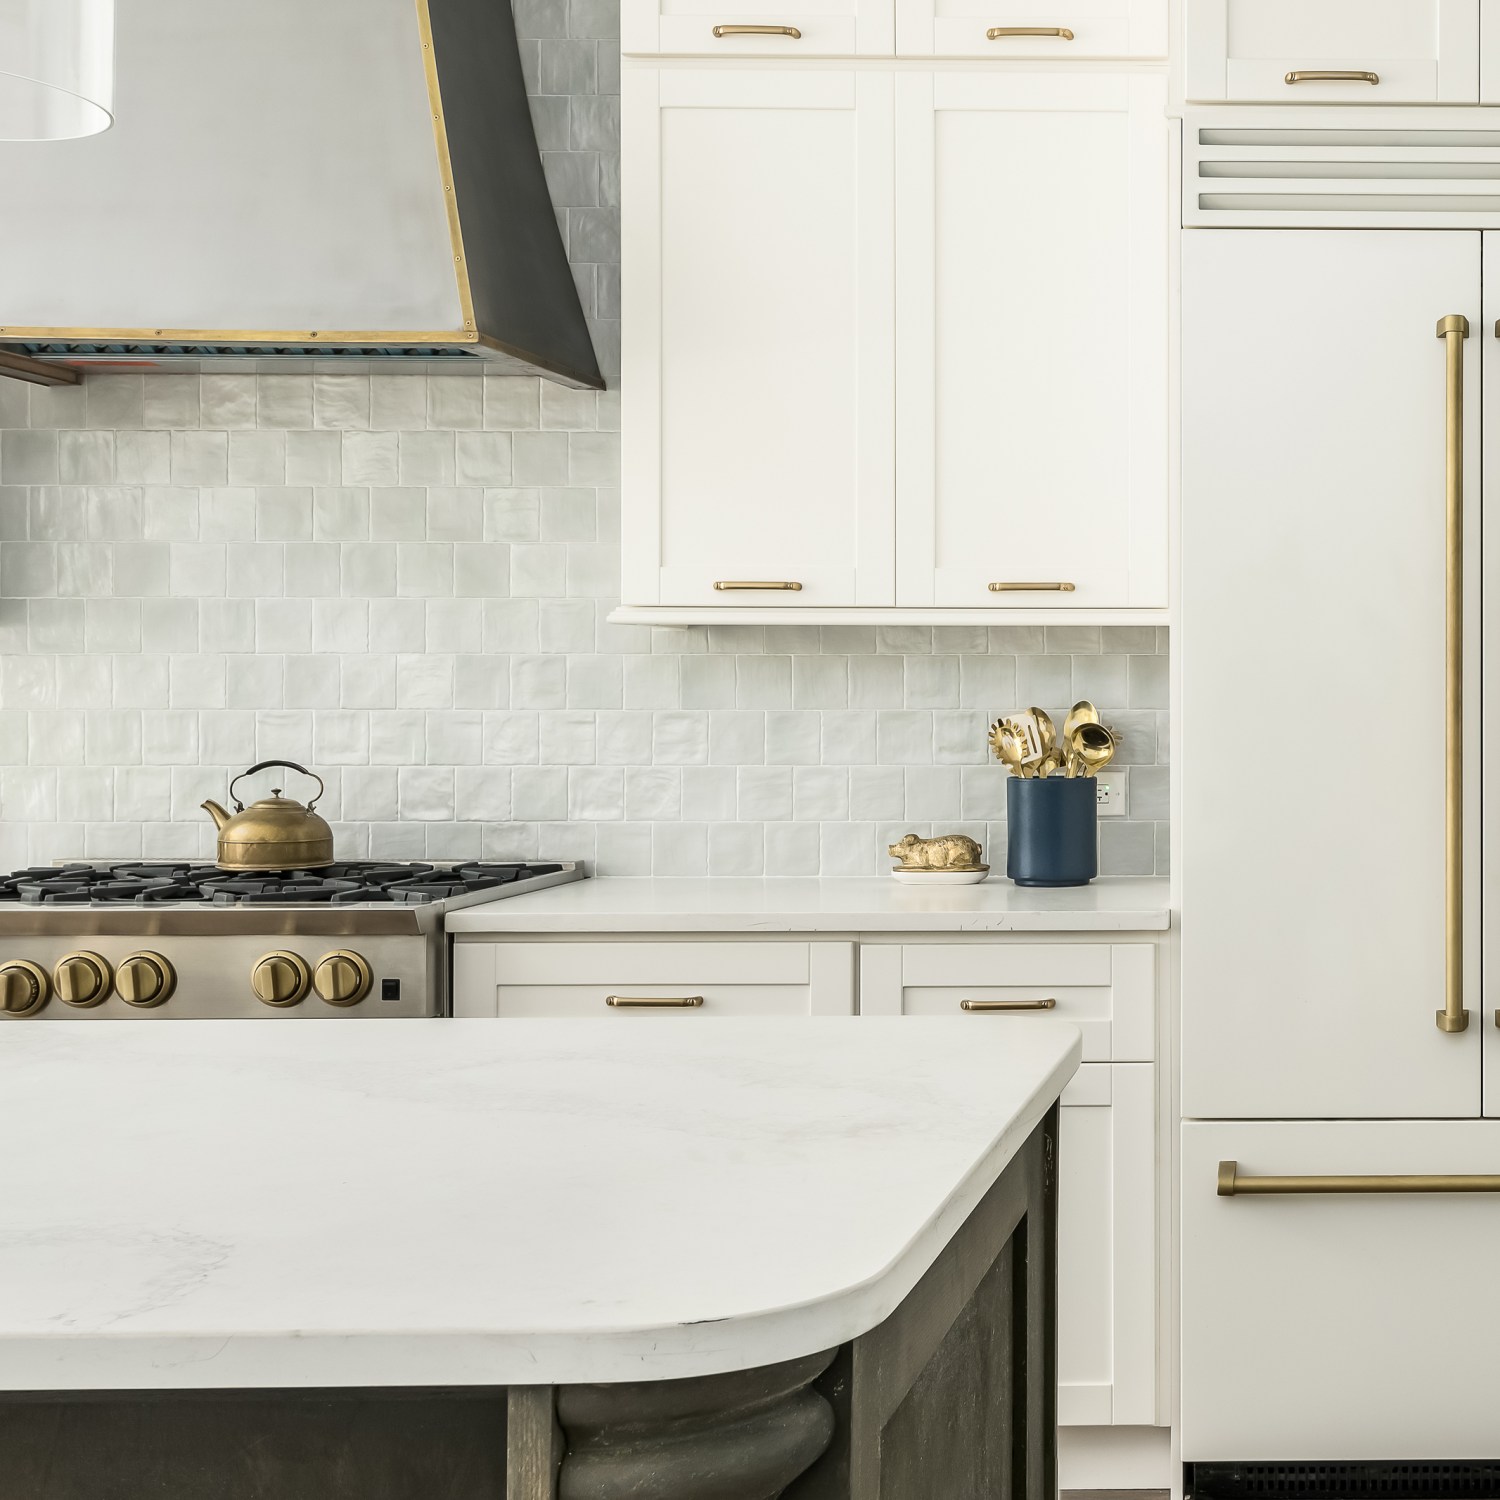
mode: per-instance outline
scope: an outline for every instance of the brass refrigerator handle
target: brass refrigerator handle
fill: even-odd
[[[664,997],[608,995],[605,999],[606,1006],[617,1008],[696,1008],[704,1005],[704,996]]]
[[[1056,592],[1071,593],[1076,591],[1076,584],[1068,581],[1041,581],[1035,582],[1015,581],[989,582],[988,590],[996,593],[1019,592]]]
[[[719,580],[714,582],[713,587],[715,591],[802,591],[803,585],[798,581]]]
[[[712,35],[716,38],[750,35],[783,36],[793,39],[801,39],[802,33],[797,27],[778,25],[747,25],[729,24],[727,25],[715,25],[712,29]]]
[[[965,999],[960,1002],[960,1008],[967,1012],[992,1012],[1045,1011],[1055,1009],[1058,1001],[1054,998],[1014,1001],[998,1000],[981,1000]]]
[[[1464,1003],[1463,898],[1463,614],[1463,348],[1470,326],[1464,315],[1452,314],[1439,320],[1435,334],[1445,342],[1446,372],[1445,468],[1446,552],[1446,723],[1445,772],[1445,970],[1444,1007],[1435,1014],[1439,1030],[1454,1034],[1466,1030],[1470,1018]]]
[[[986,39],[991,40],[1015,37],[1051,37],[1073,42],[1075,35],[1070,28],[1059,27],[997,26],[989,28],[986,32]]]
[[[1247,1195],[1298,1195],[1409,1194],[1500,1192],[1500,1175],[1464,1174],[1253,1176],[1238,1176],[1238,1162],[1230,1160],[1218,1163],[1217,1195],[1223,1197]]]
[[[1377,86],[1380,82],[1380,76],[1374,72],[1358,70],[1293,70],[1284,74],[1284,81],[1288,86],[1306,82],[1361,82]]]

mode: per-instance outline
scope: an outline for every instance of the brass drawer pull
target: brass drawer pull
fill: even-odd
[[[801,39],[802,32],[794,26],[766,25],[715,25],[712,29],[712,35],[716,38],[750,35],[783,36],[793,39]]]
[[[735,591],[750,590],[773,591],[802,591],[803,585],[797,581],[761,581],[721,580],[713,584],[714,591]]]
[[[997,593],[1022,592],[1053,592],[1070,593],[1076,591],[1076,584],[1066,581],[1054,581],[1028,582],[1012,581],[1010,582],[991,582],[988,586],[989,591]]]
[[[985,37],[989,40],[1016,37],[1051,37],[1072,42],[1076,37],[1071,29],[1064,27],[1036,27],[1013,26],[988,28]]]
[[[1500,1175],[1443,1175],[1431,1174],[1354,1176],[1344,1175],[1272,1176],[1239,1177],[1237,1161],[1219,1161],[1216,1194],[1222,1197],[1249,1195],[1392,1194],[1500,1192]]]
[[[704,1005],[704,996],[668,997],[646,997],[611,995],[604,1000],[607,1006],[615,1008],[696,1008]]]
[[[1439,320],[1435,335],[1444,341],[1446,402],[1445,441],[1446,584],[1445,905],[1445,967],[1444,1008],[1436,1012],[1436,1027],[1447,1034],[1464,1031],[1470,1019],[1464,1002],[1463,884],[1464,880],[1463,837],[1463,545],[1464,420],[1463,349],[1470,330],[1467,318],[1455,313]]]
[[[978,1000],[966,999],[960,1002],[960,1008],[967,1012],[1004,1012],[1027,1011],[1048,1011],[1056,1008],[1057,1002],[1055,998],[1020,1001],[994,1000]]]
[[[1353,70],[1293,70],[1284,74],[1284,81],[1288,86],[1306,82],[1361,82],[1377,86],[1380,82],[1379,74],[1373,72]]]

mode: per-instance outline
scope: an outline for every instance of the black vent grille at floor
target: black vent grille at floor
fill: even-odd
[[[1486,1461],[1263,1463],[1201,1463],[1187,1465],[1185,1491],[1194,1500],[1500,1500],[1500,1460]]]

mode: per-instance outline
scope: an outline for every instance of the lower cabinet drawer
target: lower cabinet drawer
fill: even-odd
[[[612,1017],[630,1022],[653,1016],[851,1014],[853,1010],[853,946],[847,943],[644,942],[516,942],[455,943],[454,958],[454,1012],[456,1016],[557,1017]]]
[[[1020,1025],[1038,1017],[1066,1020],[1080,1027],[1084,1061],[1150,1061],[1155,1053],[1154,950],[1152,944],[1064,943],[910,943],[862,945],[860,955],[860,1007],[862,1014],[969,1015],[976,1024]]]
[[[1219,1193],[1221,1163],[1235,1162],[1235,1178],[1500,1173],[1500,1124],[1478,1121],[1295,1122],[1190,1122],[1181,1129],[1182,1457],[1191,1461],[1494,1459],[1500,1440],[1495,1407],[1497,1331],[1500,1327],[1500,1193]]]

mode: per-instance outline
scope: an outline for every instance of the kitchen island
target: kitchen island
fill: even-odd
[[[342,1500],[665,1497],[675,1500],[866,1500],[1010,1493],[1041,1500],[1054,1492],[1056,1101],[1081,1055],[1078,1031],[1061,1023],[979,1033],[959,1019],[799,1019],[627,1033],[565,1021],[393,1021],[377,1026],[235,1022],[11,1028],[0,1047],[0,1125],[13,1143],[0,1172],[0,1474],[27,1500],[103,1500],[149,1493],[167,1500]]]

